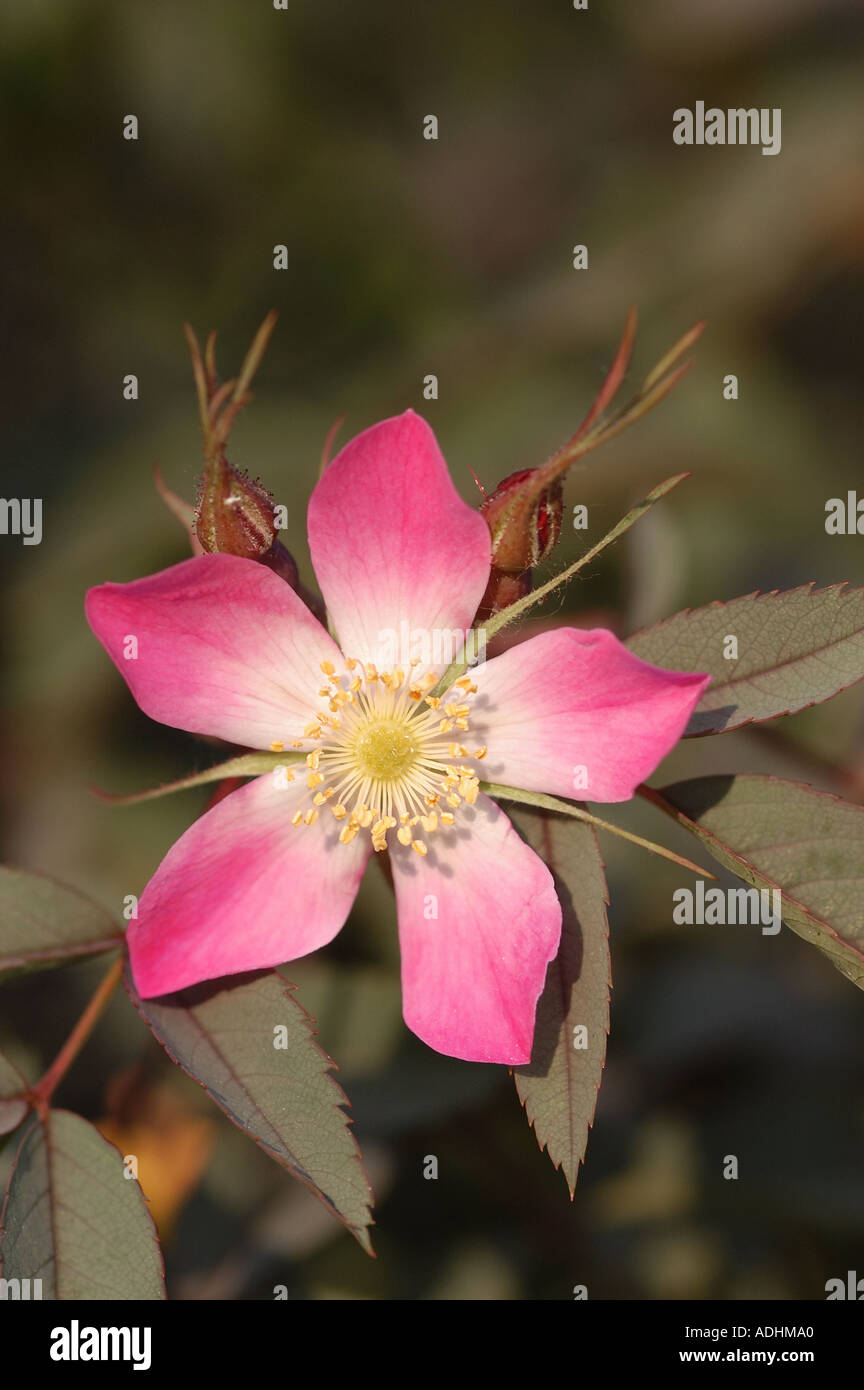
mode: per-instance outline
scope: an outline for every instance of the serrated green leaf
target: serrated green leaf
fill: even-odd
[[[127,971],[127,990],[145,1021],[173,1060],[200,1083],[225,1114],[289,1172],[309,1187],[371,1255],[369,1231],[372,1196],[349,1120],[341,1107],[349,1102],[330,1072],[334,1064],[316,1041],[310,1017],[293,996],[293,985],[274,970],[198,986],[158,1000],[141,1000]],[[275,1046],[278,1027],[287,1030],[279,1038],[286,1046]]]
[[[572,1197],[593,1118],[604,1064],[609,1020],[610,967],[606,907],[608,899],[602,858],[591,826],[520,808],[508,812],[525,839],[552,869],[563,914],[561,946],[557,958],[548,968],[546,984],[538,1005],[531,1063],[514,1069],[517,1091],[541,1148],[545,1147],[555,1168],[562,1168]],[[575,1048],[574,1028],[586,1027],[588,1047]]]
[[[69,1300],[162,1300],[165,1296],[162,1258],[155,1227],[137,1180],[126,1177],[122,1155],[90,1123],[68,1111],[51,1111],[25,1131],[14,1165],[0,1225],[0,1255],[3,1279],[42,1279],[42,1299]]]
[[[0,865],[0,979],[22,972],[57,966],[71,959],[100,954],[122,945],[124,936],[107,910],[74,889],[47,877]]]
[[[658,796],[675,811],[679,823],[696,835],[718,861],[753,887],[780,890],[784,923],[825,954],[845,976],[864,989],[864,809],[802,784],[763,776],[710,776],[681,782],[662,789]]]
[[[813,584],[786,591],[758,592],[729,601],[682,612],[631,637],[625,645],[644,661],[678,671],[711,673],[712,679],[690,721],[685,736],[698,736],[728,731],[749,723],[773,719],[821,703],[864,677],[864,591],[839,584],[817,591]],[[737,638],[738,658],[724,657],[727,637]]]
[[[29,1087],[25,1077],[4,1054],[0,1053],[0,1136],[10,1133],[24,1120],[29,1108],[29,1103],[26,1097]]]

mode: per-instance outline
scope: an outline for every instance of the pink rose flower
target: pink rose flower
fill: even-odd
[[[213,806],[171,848],[145,889],[127,935],[133,976],[142,998],[166,994],[208,979],[275,965],[306,955],[331,941],[346,920],[371,853],[389,851],[396,894],[405,1023],[430,1047],[462,1059],[517,1065],[530,1061],[536,1004],[559,943],[562,914],[548,867],[520,838],[499,806],[479,790],[479,780],[599,802],[626,801],[681,736],[708,678],[666,671],[637,660],[609,631],[566,628],[545,632],[474,668],[439,700],[428,694],[451,660],[440,655],[449,634],[469,630],[490,574],[490,534],[484,518],[459,498],[430,426],[410,411],[367,429],[344,448],[316,485],[307,513],[311,557],[338,645],[289,586],[261,563],[224,554],[200,555],[140,581],[96,586],[87,596],[87,618],[146,714],[168,725],[255,749],[300,752],[301,760],[255,778]],[[124,643],[137,637],[137,659],[125,659]]]

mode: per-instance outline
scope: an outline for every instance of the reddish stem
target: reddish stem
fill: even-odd
[[[41,1114],[47,1110],[53,1093],[89,1037],[122,976],[124,958],[120,956],[114,961],[51,1065],[30,1093]]]

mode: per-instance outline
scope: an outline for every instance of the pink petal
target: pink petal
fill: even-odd
[[[489,748],[482,766],[483,780],[584,800],[610,802],[628,800],[680,738],[711,677],[672,672],[647,664],[632,654],[608,631],[561,628],[527,640],[471,671],[478,688],[470,718],[470,739]]]
[[[91,627],[126,680],[141,709],[152,718],[181,729],[256,748],[268,748],[273,741],[299,737],[321,703],[314,692],[322,685],[321,660],[340,661],[338,648],[289,585],[262,564],[234,556],[215,554],[190,559],[152,576],[125,584],[106,583],[89,591],[85,608]],[[137,638],[137,659],[127,659],[123,653],[129,637]]]
[[[311,498],[308,515],[309,544],[316,574],[344,654],[387,666],[408,664],[404,653],[394,660],[392,646],[403,638],[407,647],[413,633],[425,634],[427,644],[446,644],[449,631],[459,629],[454,657],[483,595],[490,569],[490,535],[486,521],[457,495],[431,427],[410,410],[369,428],[350,442],[326,469]],[[430,654],[424,664],[445,666],[451,658]]]
[[[293,826],[290,820],[302,802],[304,810],[312,805],[305,779],[299,771],[296,780],[285,786],[271,773],[258,778],[223,799],[191,826],[167,854],[139,900],[137,919],[130,921],[128,940],[135,984],[144,999],[171,992],[208,979],[275,965],[310,953],[329,942],[341,928],[351,908],[370,850],[369,836],[359,835],[347,846],[338,842],[339,824],[329,815],[310,825]]]
[[[395,844],[391,856],[397,901],[402,962],[403,1013],[407,1026],[428,1045],[445,1054],[467,1060],[518,1065],[530,1060],[537,1000],[544,986],[547,964],[558,952],[562,915],[548,867],[517,835],[505,814],[482,794],[473,807],[461,806],[455,827],[429,835],[427,857]]]

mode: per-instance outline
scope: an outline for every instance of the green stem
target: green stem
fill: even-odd
[[[549,810],[584,821],[692,871],[699,877],[715,879],[714,875],[694,862],[662,846],[597,817],[571,803],[546,794],[526,791],[497,784],[480,783],[481,790],[488,796]]]

